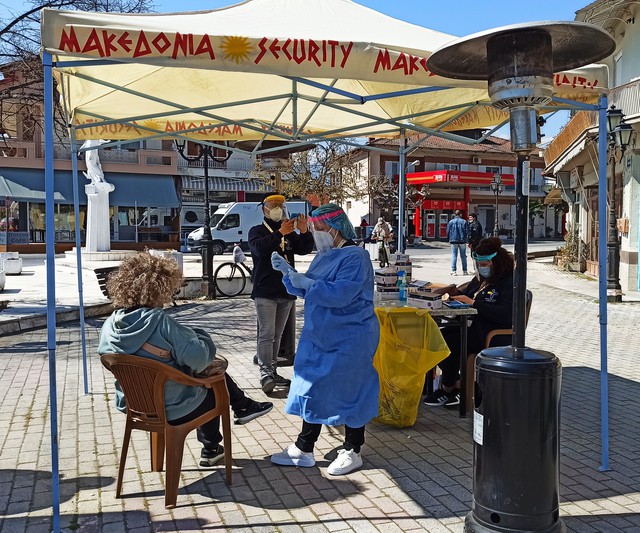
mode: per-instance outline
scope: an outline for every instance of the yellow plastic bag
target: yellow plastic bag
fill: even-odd
[[[380,380],[379,414],[374,420],[381,423],[398,427],[409,427],[415,423],[427,371],[435,366],[449,355],[450,351],[436,323],[426,310],[411,308],[384,308],[380,307],[375,309],[380,323],[380,340],[374,359],[374,366],[378,372]]]

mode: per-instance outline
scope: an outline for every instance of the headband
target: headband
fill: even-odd
[[[494,258],[497,254],[497,252],[487,255],[478,255],[477,253],[473,252],[472,251],[472,255],[473,259],[480,261],[488,261]]]
[[[316,216],[309,216],[309,221],[313,222],[318,221],[327,220],[325,219],[333,218],[344,213],[343,209],[338,209],[338,210],[320,215]]]

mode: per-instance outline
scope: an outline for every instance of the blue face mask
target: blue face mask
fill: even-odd
[[[485,278],[490,278],[492,273],[492,267],[490,266],[486,267],[482,267],[478,266],[478,271],[480,275],[481,276]]]

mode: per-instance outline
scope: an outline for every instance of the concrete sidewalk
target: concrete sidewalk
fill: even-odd
[[[113,408],[113,377],[102,368],[95,354],[102,318],[86,319],[89,395],[84,395],[80,334],[77,321],[62,323],[57,328],[57,366],[62,523],[68,531],[89,532],[214,531],[253,532],[405,531],[462,532],[464,516],[471,510],[472,419],[460,419],[455,409],[420,407],[416,425],[404,429],[369,423],[361,470],[340,479],[327,475],[326,468],[342,441],[341,428],[324,428],[316,450],[317,467],[306,469],[276,467],[268,457],[293,441],[299,430],[300,419],[283,414],[285,394],[273,396],[274,411],[244,426],[233,426],[234,481],[230,487],[223,483],[223,467],[198,468],[199,446],[194,436],[187,438],[177,508],[169,511],[163,506],[164,474],[150,472],[148,438],[141,432],[134,432],[128,460],[122,499],[115,499],[115,482],[125,419]],[[571,532],[640,531],[640,441],[640,372],[636,323],[640,322],[640,306],[632,302],[609,306],[610,472],[601,472],[599,392],[600,345],[596,283],[558,270],[547,263],[531,262],[528,285],[535,295],[527,334],[527,345],[556,353],[563,363],[560,496],[562,517]],[[51,529],[51,465],[48,409],[49,383],[45,328],[0,336],[0,533],[45,532]],[[230,360],[230,373],[251,398],[267,400],[259,387],[256,367],[250,362],[255,350],[255,310],[248,296],[230,299],[184,303],[167,311],[184,323],[209,330],[221,353]],[[464,276],[449,277],[448,248],[416,252],[414,278],[463,282]],[[26,265],[23,279],[35,282],[17,292],[35,309],[43,307],[44,292],[37,295],[36,282],[43,286],[43,264]],[[59,306],[73,306],[75,272],[56,266]],[[86,274],[85,300],[104,303],[92,273]],[[200,264],[187,258],[185,272],[199,274]],[[298,301],[298,329],[303,326],[303,301]],[[576,291],[561,289],[553,285],[571,285]],[[282,368],[281,373],[291,378],[291,368]],[[298,264],[302,271],[308,260]]]

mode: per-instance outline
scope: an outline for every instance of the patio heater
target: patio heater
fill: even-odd
[[[475,533],[536,531],[540,533],[564,532],[566,528],[559,518],[559,410],[561,371],[560,361],[554,354],[525,347],[526,305],[526,272],[529,175],[524,171],[529,155],[538,142],[538,108],[551,102],[553,88],[553,73],[580,67],[599,60],[613,53],[616,44],[608,32],[589,24],[570,22],[542,22],[507,26],[479,33],[455,41],[434,52],[427,62],[429,70],[444,77],[472,80],[487,80],[489,93],[493,106],[509,112],[512,149],[517,155],[516,198],[516,220],[513,325],[512,346],[486,349],[476,359],[474,406],[474,429],[473,507],[465,522],[465,531]]]
[[[495,221],[493,233],[494,238],[499,236],[499,219],[498,215],[499,207],[499,195],[503,192],[505,187],[500,174],[495,172],[492,182],[490,184],[490,188],[495,196]]]

